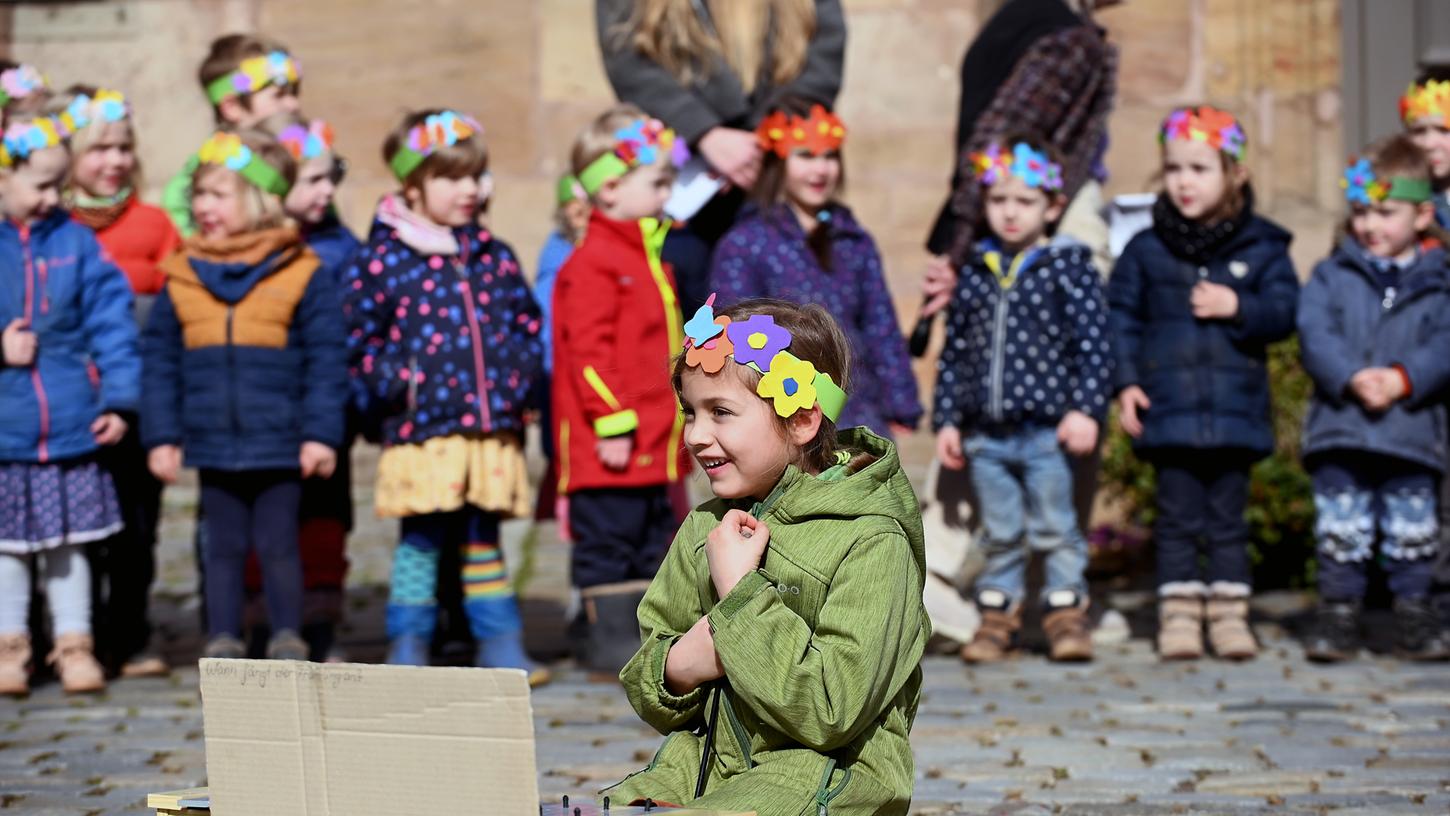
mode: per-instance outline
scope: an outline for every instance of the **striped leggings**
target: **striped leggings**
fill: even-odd
[[[470,506],[457,511],[407,517],[402,520],[402,537],[394,555],[387,620],[389,638],[407,635],[431,639],[436,622],[439,551],[446,546],[458,546],[460,550],[465,611],[474,637],[482,639],[521,630],[521,621],[499,543],[499,516]]]

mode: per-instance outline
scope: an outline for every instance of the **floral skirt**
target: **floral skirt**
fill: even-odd
[[[496,434],[481,437],[451,436],[429,439],[420,444],[400,444],[386,448],[379,457],[374,499],[375,510],[379,517],[402,517],[459,510],[466,504],[509,518],[527,517],[533,510],[522,443],[515,434]]]
[[[91,542],[107,538],[124,527],[112,476],[93,459],[83,458],[54,463],[0,463],[0,553],[24,555],[65,545]]]

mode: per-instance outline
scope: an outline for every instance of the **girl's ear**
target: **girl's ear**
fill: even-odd
[[[1049,195],[1049,203],[1044,215],[1045,223],[1049,225],[1057,223],[1063,215],[1069,204],[1068,198],[1062,193],[1058,192]]]
[[[403,192],[404,198],[410,209],[417,211],[421,209],[423,205],[423,193],[420,187],[413,185],[404,185]]]
[[[801,449],[814,440],[820,431],[823,417],[819,405],[814,405],[808,410],[798,411],[787,420],[787,435],[791,445]]]
[[[1232,172],[1230,176],[1230,180],[1236,188],[1241,188],[1249,182],[1249,169],[1243,164],[1234,160],[1232,163]]]
[[[617,202],[617,191],[620,184],[620,178],[612,178],[603,182],[598,189],[594,197],[600,206],[605,209],[612,208]]]
[[[1422,202],[1417,205],[1414,224],[1417,233],[1425,232],[1435,221],[1435,211],[1433,202]]]
[[[217,106],[218,113],[223,122],[235,125],[245,120],[249,114],[249,110],[242,102],[240,97],[233,95],[222,100]]]

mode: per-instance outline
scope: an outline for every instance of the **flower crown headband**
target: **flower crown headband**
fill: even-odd
[[[685,140],[677,138],[674,131],[666,127],[657,119],[639,118],[615,132],[613,148],[589,164],[577,177],[579,184],[588,195],[594,195],[607,181],[621,177],[638,167],[655,163],[663,151],[676,169],[682,167],[690,156]]]
[[[812,363],[795,357],[788,350],[793,338],[788,330],[777,325],[771,315],[757,314],[735,323],[727,316],[714,316],[713,306],[715,298],[713,294],[685,325],[685,364],[712,374],[719,372],[730,358],[763,374],[755,389],[759,397],[771,400],[778,416],[787,417],[818,404],[824,416],[834,422],[838,419],[847,400],[847,395],[826,372],[818,371]]]
[[[26,98],[38,91],[47,89],[47,82],[43,75],[33,65],[23,64],[0,72],[0,107],[4,107],[13,101]]]
[[[1019,178],[1030,187],[1054,192],[1063,190],[1062,166],[1050,160],[1045,152],[1037,150],[1024,142],[1016,142],[1009,154],[1000,143],[992,142],[985,150],[971,153],[969,157],[974,173],[984,185],[993,185],[1011,176]]]
[[[202,146],[198,153],[199,163],[224,167],[239,174],[250,183],[265,192],[281,197],[285,197],[291,187],[284,176],[254,153],[235,133],[218,132],[213,134]]]
[[[1412,126],[1420,119],[1433,117],[1445,126],[1450,127],[1450,80],[1430,80],[1423,84],[1411,83],[1399,101],[1399,110],[1402,120],[1406,126]]]
[[[1357,204],[1368,206],[1388,200],[1396,200],[1418,203],[1430,201],[1432,197],[1432,189],[1429,180],[1395,176],[1384,179],[1377,177],[1368,158],[1352,156],[1340,180],[1340,185],[1345,191],[1346,200],[1352,205]]]
[[[1245,132],[1238,121],[1231,114],[1207,105],[1201,107],[1176,109],[1165,118],[1161,126],[1159,136],[1160,145],[1172,140],[1204,142],[1241,163],[1244,159],[1247,141]]]
[[[282,130],[277,137],[278,142],[299,162],[313,159],[332,150],[334,142],[334,131],[328,123],[320,119],[313,119],[307,125],[299,124],[292,124]]]
[[[782,111],[776,111],[762,121],[756,131],[757,142],[764,151],[773,151],[782,159],[787,158],[795,149],[802,149],[811,155],[818,156],[841,149],[846,133],[845,126],[839,118],[821,105],[817,104],[811,107],[808,117],[789,115]]]
[[[399,182],[405,181],[423,162],[427,157],[442,148],[454,145],[482,132],[483,128],[472,116],[452,110],[445,111],[427,116],[424,121],[410,128],[398,150],[389,162],[390,168]]]
[[[124,121],[131,115],[131,109],[124,95],[117,91],[106,89],[98,89],[94,97],[84,94],[77,94],[66,109],[55,118],[58,129],[64,137],[69,138],[97,120],[109,123]]]
[[[18,160],[29,156],[37,151],[63,144],[64,136],[53,117],[42,117],[29,121],[15,123],[6,128],[0,143],[0,167],[7,168],[13,167]]]
[[[206,88],[207,96],[213,105],[218,105],[227,98],[254,93],[270,85],[284,86],[297,84],[302,77],[299,63],[284,51],[277,50],[264,55],[252,57],[242,61],[236,70],[214,80]]]

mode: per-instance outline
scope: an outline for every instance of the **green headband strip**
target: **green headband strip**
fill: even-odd
[[[403,145],[398,150],[389,162],[390,169],[398,180],[405,180],[425,161],[425,156]]]
[[[1429,202],[1433,197],[1433,191],[1430,181],[1426,179],[1416,179],[1396,176],[1391,177],[1389,191],[1385,198],[1415,203]]]
[[[577,177],[580,185],[588,195],[595,195],[605,182],[626,175],[631,169],[630,165],[611,152],[601,156],[585,168]]]
[[[290,190],[290,186],[282,175],[271,166],[260,160],[253,160],[239,171],[241,176],[265,192],[284,198]]]

